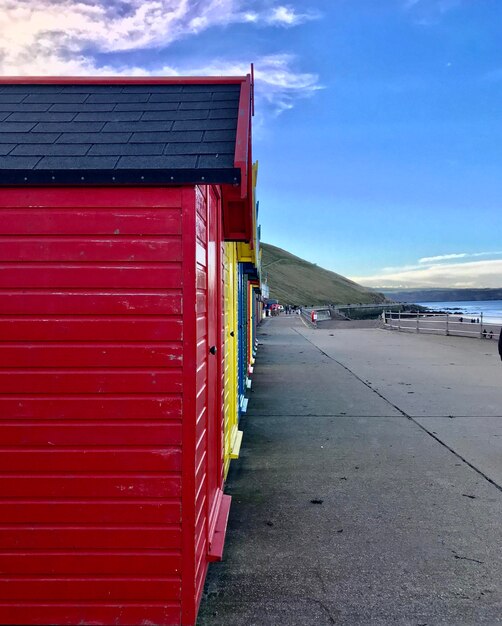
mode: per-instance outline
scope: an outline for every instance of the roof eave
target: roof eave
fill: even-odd
[[[214,184],[223,185],[240,185],[241,170],[235,168],[207,169],[125,169],[85,170],[80,169],[70,170],[36,170],[6,169],[0,170],[0,186],[89,186],[93,185],[104,186],[179,185]]]
[[[140,77],[122,76],[0,76],[0,85],[23,84],[59,84],[63,85],[74,84],[121,84],[125,85],[138,84],[140,85],[147,84],[155,85],[160,84],[240,84],[246,81],[247,76],[144,76]]]

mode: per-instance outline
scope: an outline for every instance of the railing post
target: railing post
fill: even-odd
[[[446,313],[446,326],[445,333],[447,337],[449,334],[449,313]]]
[[[482,339],[483,337],[483,314],[481,311],[480,318],[480,325],[479,338]]]
[[[416,331],[418,334],[420,330],[419,325],[419,313],[417,310],[416,327]]]
[[[398,313],[398,333],[401,329],[401,310],[399,310]]]

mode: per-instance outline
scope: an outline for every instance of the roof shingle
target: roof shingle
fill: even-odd
[[[240,170],[234,166],[235,145],[241,83],[156,83],[148,84],[0,84],[0,184],[155,184],[212,182],[222,183],[240,183]]]

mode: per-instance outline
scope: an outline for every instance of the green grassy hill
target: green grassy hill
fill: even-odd
[[[385,301],[385,295],[370,290],[336,273],[319,267],[270,244],[260,243],[263,251],[262,264],[262,275],[264,279],[268,278],[271,299],[277,299],[280,303],[298,305],[318,305],[330,303],[340,304],[357,303],[380,303]]]

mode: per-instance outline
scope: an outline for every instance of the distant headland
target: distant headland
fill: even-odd
[[[502,287],[500,288],[474,288],[470,289],[442,288],[434,288],[386,289],[384,288],[380,290],[387,298],[396,302],[404,302],[408,303],[421,302],[432,302],[479,301],[502,300]]]

